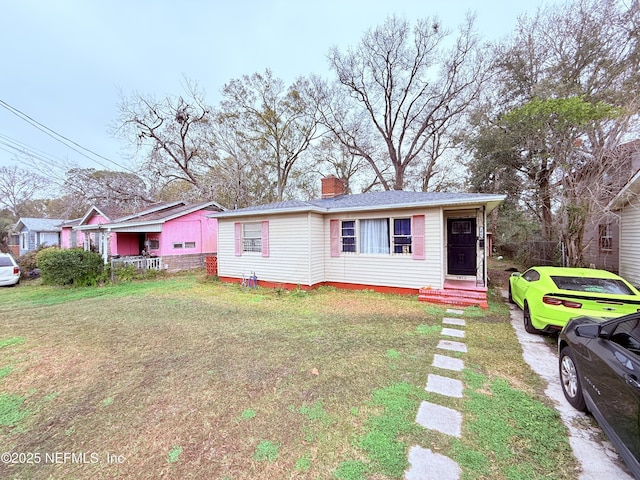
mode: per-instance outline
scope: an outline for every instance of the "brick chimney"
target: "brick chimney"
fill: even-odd
[[[330,175],[326,177],[321,179],[322,187],[322,199],[331,198],[344,194],[344,182],[338,178],[333,175]]]

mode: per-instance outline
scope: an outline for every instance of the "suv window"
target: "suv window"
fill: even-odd
[[[640,355],[640,320],[636,319],[625,321],[618,324],[614,332],[610,338],[610,340],[636,355]]]
[[[0,256],[0,267],[2,267],[13,266],[13,262],[10,260],[12,259],[7,256]]]

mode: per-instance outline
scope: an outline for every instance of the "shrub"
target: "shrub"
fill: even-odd
[[[54,247],[41,250],[36,256],[36,263],[41,272],[44,284],[83,286],[96,285],[101,277],[104,268],[102,258],[98,253],[92,252],[88,252],[78,248],[61,250],[61,249]]]
[[[16,260],[20,267],[22,272],[23,276],[27,277],[31,276],[31,272],[37,269],[36,257],[39,252],[45,249],[55,249],[58,247],[46,247],[42,244],[37,246],[36,250],[30,251],[19,257]]]
[[[135,267],[132,265],[121,265],[113,268],[114,275],[118,282],[129,282],[137,278],[137,273]]]

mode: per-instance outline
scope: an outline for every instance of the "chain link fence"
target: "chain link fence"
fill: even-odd
[[[561,242],[534,240],[522,242],[517,243],[513,242],[500,245],[496,247],[497,253],[513,259],[522,265],[527,267],[536,265],[557,266],[567,267],[568,263],[565,245]]]

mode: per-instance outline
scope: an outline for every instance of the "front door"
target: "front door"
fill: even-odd
[[[476,248],[476,218],[449,218],[447,221],[447,236],[448,240],[447,263],[447,272],[450,275],[467,276],[476,276],[476,270],[477,253]]]

